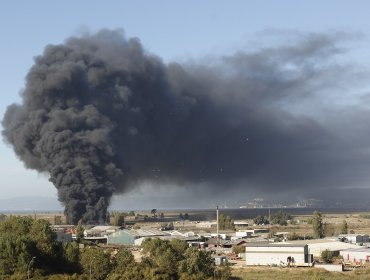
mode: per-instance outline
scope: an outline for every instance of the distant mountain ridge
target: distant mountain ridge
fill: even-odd
[[[20,197],[17,197],[4,199],[0,199],[0,211],[5,211],[3,212],[10,211],[61,211],[64,209],[60,202],[56,198],[52,197],[30,196],[24,196]]]

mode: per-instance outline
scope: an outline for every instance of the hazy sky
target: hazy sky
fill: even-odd
[[[293,1],[188,1],[35,1],[0,1],[0,36],[1,40],[0,51],[1,64],[0,71],[0,116],[3,116],[7,106],[15,102],[20,102],[19,93],[24,85],[24,79],[33,62],[33,57],[42,53],[45,45],[62,43],[67,37],[90,31],[94,32],[102,28],[123,28],[127,37],[138,37],[145,49],[157,55],[166,62],[199,60],[216,55],[229,55],[239,50],[257,49],[269,40],[283,41],[287,34],[314,32],[325,33],[344,31],[350,37],[349,52],[341,60],[356,60],[362,65],[370,65],[370,44],[369,37],[370,23],[368,15],[370,8],[370,1]],[[56,190],[46,177],[34,171],[26,170],[10,148],[0,141],[0,177],[1,199],[19,196],[56,196]],[[182,190],[169,192],[161,190],[152,191],[148,196],[148,191],[128,194],[128,198],[141,197],[141,204],[150,201],[154,204],[163,201],[170,200],[172,193],[187,196],[190,201],[192,196]],[[339,102],[352,102],[349,96]],[[167,207],[177,207],[176,203],[171,202]],[[239,197],[240,201],[251,199],[246,194],[245,199]],[[366,84],[361,90],[366,90]],[[223,200],[217,197],[216,201]]]

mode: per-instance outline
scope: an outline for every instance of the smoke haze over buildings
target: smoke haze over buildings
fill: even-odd
[[[113,194],[128,192],[145,181],[191,188],[194,193],[201,188],[222,190],[235,188],[239,191],[256,189],[268,192],[303,192],[352,187],[365,187],[369,179],[370,154],[368,93],[352,98],[347,93],[363,89],[367,70],[336,59],[346,53],[340,45],[345,34],[301,34],[296,41],[251,51],[245,50],[206,62],[178,63],[163,63],[159,57],[147,52],[138,39],[125,37],[121,30],[102,30],[97,33],[67,39],[64,44],[47,46],[43,54],[35,58],[35,63],[28,73],[22,104],[9,105],[3,120],[3,136],[27,167],[47,174],[58,191],[58,198],[64,205],[69,221],[75,223],[82,218],[85,223],[104,222],[107,217],[107,207]]]

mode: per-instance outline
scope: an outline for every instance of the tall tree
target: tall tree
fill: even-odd
[[[182,279],[207,279],[213,276],[215,267],[213,258],[211,256],[211,252],[201,251],[193,247],[187,249],[185,253],[185,257],[179,264],[179,268],[180,272],[184,273]]]
[[[79,244],[76,242],[71,242],[73,243],[68,243],[64,245],[64,260],[66,264],[66,271],[69,273],[75,273],[80,271],[80,267],[79,262],[80,255]]]
[[[348,234],[348,225],[346,221],[347,220],[343,220],[340,231],[341,234]]]
[[[152,208],[151,213],[153,216],[154,217],[156,217],[157,209],[153,209]]]
[[[86,275],[91,275],[91,279],[101,280],[106,279],[107,275],[112,271],[112,265],[110,259],[110,254],[100,249],[94,248],[87,248],[82,251],[81,256],[80,263],[83,270]]]
[[[235,230],[234,220],[230,217],[228,216],[223,215],[225,214],[220,214],[219,219],[219,229],[222,230]]]
[[[84,237],[84,230],[85,230],[82,224],[82,220],[81,219],[78,223],[76,230],[76,240],[77,242],[81,242],[81,241]]]
[[[320,212],[316,211],[314,211],[312,217],[313,236],[315,238],[323,238],[324,236],[324,227],[322,215]]]
[[[114,218],[113,225],[116,226],[123,227],[124,225],[125,218],[125,214],[120,212],[118,212],[114,214]]]

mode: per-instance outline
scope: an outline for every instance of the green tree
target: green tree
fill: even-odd
[[[91,270],[91,275],[93,280],[99,280],[106,279],[107,275],[111,272],[112,268],[113,268],[110,259],[110,253],[109,253],[97,248],[85,248],[81,254],[80,263],[84,273],[89,276]]]
[[[165,279],[177,279],[178,275],[177,266],[177,254],[171,245],[169,241],[165,240],[161,240],[157,238],[149,239],[144,241],[142,245],[144,254],[145,252],[149,257],[142,263],[146,264],[153,269],[153,274],[157,277],[161,277]]]
[[[13,274],[17,272],[26,272],[29,261],[34,257],[39,255],[36,246],[36,242],[27,236],[23,235],[16,235],[12,236],[0,236],[0,275],[9,275]]]
[[[33,219],[29,217],[22,217],[10,216],[9,218],[4,221],[0,223],[0,235],[10,235],[23,236],[29,235],[29,231],[32,226],[33,222]]]
[[[131,210],[128,215],[131,216],[135,216],[135,212]]]
[[[235,230],[234,220],[229,217],[230,216],[225,216],[224,214],[220,214],[219,219],[219,229],[222,230]]]
[[[151,268],[141,263],[135,263],[135,264],[128,266],[125,270],[118,273],[114,272],[110,274],[108,279],[111,280],[148,280],[153,279],[153,274]]]
[[[187,213],[184,214],[184,219],[187,220],[189,219],[189,214]]]
[[[118,252],[115,257],[115,272],[123,274],[130,266],[132,266],[136,264],[132,252],[128,249],[122,246],[122,247],[119,248]]]
[[[152,208],[151,213],[153,216],[154,217],[158,216],[157,215],[157,209],[153,209]]]
[[[29,235],[33,238],[32,239],[36,241],[37,247],[41,252],[47,255],[51,255],[55,252],[52,251],[55,249],[54,245],[55,235],[48,221],[41,219],[39,220],[34,220],[31,227],[29,231]]]
[[[348,225],[346,221],[347,220],[343,220],[340,231],[341,234],[348,234]]]
[[[185,258],[179,262],[179,269],[182,274],[181,279],[200,279],[198,280],[206,279],[214,275],[215,266],[214,264],[214,260],[211,256],[211,252],[201,251],[193,247],[186,249]]]
[[[85,230],[82,224],[82,223],[81,219],[78,223],[76,230],[76,240],[77,242],[81,242],[84,237],[84,230]]]
[[[254,224],[259,225],[265,225],[269,223],[269,220],[267,216],[257,215],[259,216],[256,216],[253,220]]]
[[[286,226],[288,222],[288,220],[292,220],[292,216],[290,214],[283,211],[278,211],[278,212],[272,215],[271,216],[270,218],[271,224],[278,224],[282,226]]]
[[[3,221],[5,221],[7,217],[5,214],[0,214],[0,222]]]
[[[326,263],[332,263],[333,259],[333,255],[331,251],[327,250],[325,250],[321,252],[321,257],[320,255],[321,260],[325,262]]]
[[[76,273],[80,271],[80,267],[79,263],[80,255],[79,244],[76,242],[71,242],[73,243],[68,243],[64,245],[64,260],[66,264],[66,271],[69,273]]]
[[[189,247],[187,243],[185,241],[178,239],[173,239],[170,241],[170,245],[174,251],[176,255],[176,261],[179,261],[184,258],[183,257],[186,251]]]
[[[115,226],[123,227],[124,225],[125,218],[125,214],[120,212],[116,212],[114,215],[114,219],[113,224]]]
[[[323,238],[324,236],[324,227],[322,215],[320,212],[316,211],[314,211],[312,216],[312,220],[313,234],[314,238]]]
[[[4,222],[0,222],[0,237],[7,239],[11,242],[16,242],[11,244],[7,244],[11,247],[15,247],[13,251],[17,251],[20,256],[25,255],[28,257],[28,248],[31,241],[35,246],[35,249],[32,255],[37,257],[36,266],[38,265],[44,272],[48,273],[64,271],[65,267],[60,265],[60,260],[63,259],[63,247],[61,243],[55,241],[55,237],[49,222],[41,219],[37,220],[27,217],[11,217]],[[19,260],[15,262],[13,261],[15,266],[23,266],[21,259]],[[14,237],[18,237],[18,240],[14,241]],[[10,260],[12,255],[7,255]],[[18,247],[20,241],[22,246]]]

